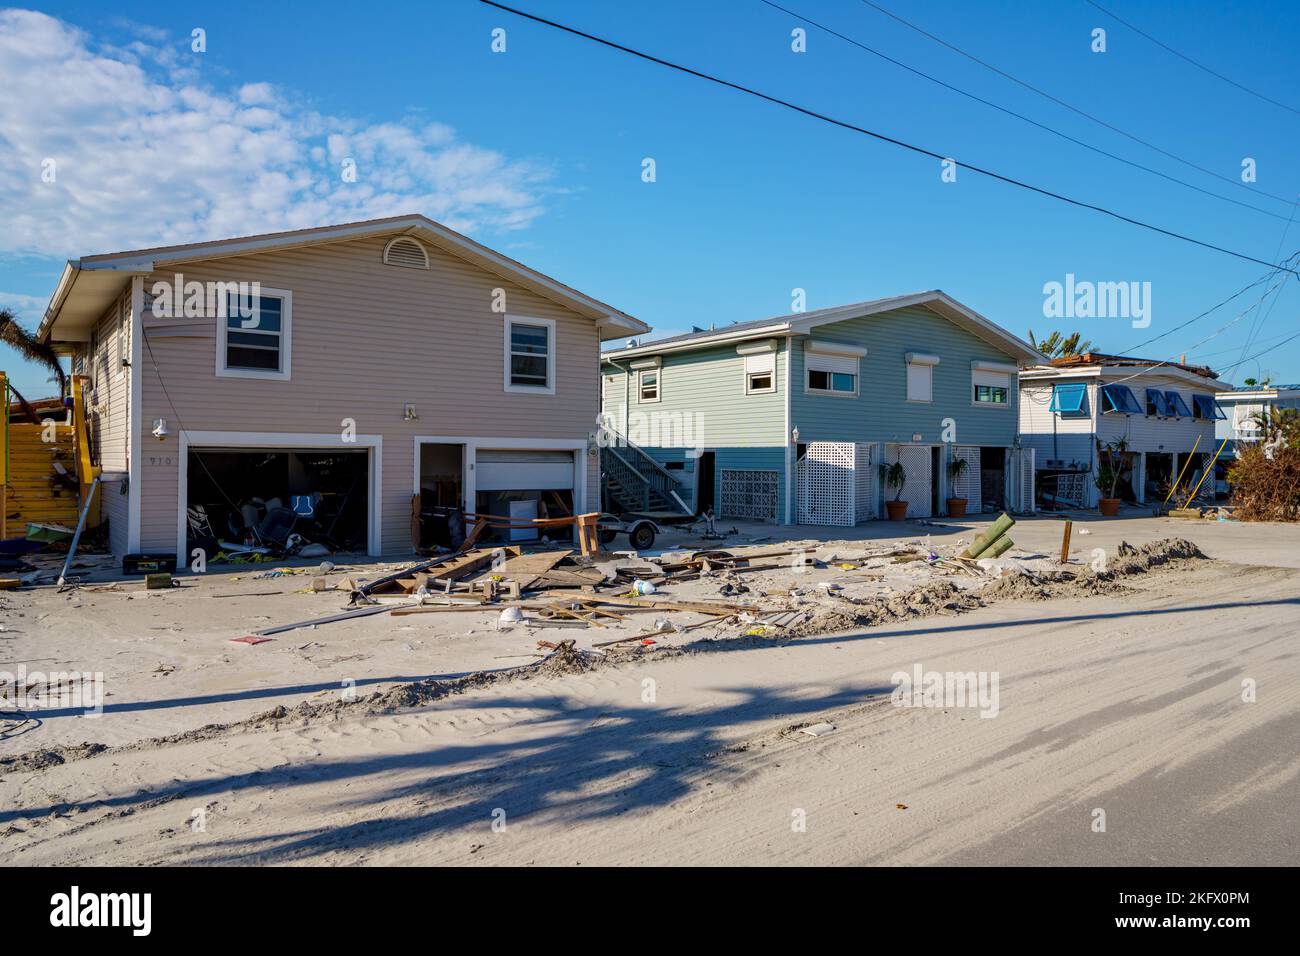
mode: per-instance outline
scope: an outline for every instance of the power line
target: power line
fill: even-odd
[[[479,1],[506,12],[674,70],[763,100],[835,126],[865,135],[941,161],[949,161],[951,157],[810,109],[780,98],[662,58],[492,0]],[[971,164],[959,163],[962,167],[975,173],[1055,199],[1080,208],[1088,209],[1157,233],[1256,264],[1300,275],[1294,270],[1151,224],[1094,204],[1080,200]]]
[[[1090,151],[1211,197],[1249,209],[1279,220],[1287,220],[1287,216],[1209,190],[1093,145],[1015,111],[955,86],[939,78],[920,70],[817,21],[770,0],[759,0],[764,4],[912,73],[945,88]]]
[[[1205,311],[1190,319],[1160,334],[1124,349],[1125,352],[1131,353],[1178,331],[1211,314],[1241,295],[1253,288],[1273,278],[1279,270],[1273,269]],[[1288,258],[1287,262],[1292,262],[1300,255],[1300,251]],[[1269,289],[1264,293],[1264,298],[1275,288],[1280,288],[1276,286]],[[1263,301],[1262,297],[1259,302]]]
[[[1262,308],[1262,303],[1254,321],[1251,326],[1242,348],[1243,355],[1252,345],[1259,332],[1267,321],[1281,296],[1280,289],[1266,310]],[[1276,259],[1282,250],[1291,226],[1291,221],[1289,219],[1280,239],[1273,258]],[[1293,218],[1297,207],[1293,204],[1292,213]]]
[[[939,44],[993,72],[1061,106],[1106,128],[1167,157],[1201,172],[1256,194],[1266,196],[1282,202],[1292,203],[1290,199],[1247,184],[1186,159],[1133,134],[1075,106],[1016,76],[962,49],[870,0],[860,0],[865,4]]]
[[[1151,42],[1199,69],[1236,88],[1262,100],[1296,115],[1300,115],[1299,110],[1248,87],[1218,72],[1195,59],[1170,46],[1092,0],[1086,0],[1090,5]]]

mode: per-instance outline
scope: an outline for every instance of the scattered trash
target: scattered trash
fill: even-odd
[[[836,726],[830,723],[823,722],[805,727],[799,729],[801,733],[814,737],[819,737],[830,733],[836,730]]]
[[[271,641],[273,638],[253,635],[249,635],[231,639],[231,642],[248,644],[249,645],[256,645]]]

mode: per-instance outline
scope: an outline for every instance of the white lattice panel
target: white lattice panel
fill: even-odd
[[[1035,448],[1025,448],[1020,450],[1019,470],[1020,476],[1020,510],[1025,513],[1033,513],[1036,509],[1034,477],[1035,473]]]
[[[868,443],[858,443],[855,447],[855,515],[857,523],[878,517],[877,470],[875,460],[875,446]]]
[[[982,511],[981,476],[981,449],[976,446],[953,446],[952,451],[953,458],[966,461],[966,470],[955,482],[951,493],[952,497],[967,499],[967,513],[974,514]]]
[[[759,470],[722,469],[720,483],[720,515],[748,520],[758,520],[777,521],[779,490],[779,473],[775,471]]]
[[[931,450],[929,446],[903,445],[890,445],[888,463],[902,461],[907,477],[899,499],[908,502],[907,516],[911,518],[928,517],[932,516],[932,483]],[[885,487],[886,499],[891,499],[898,494],[898,489]]]
[[[855,523],[854,490],[855,445],[850,443],[814,442],[808,444],[799,469],[799,523],[844,526],[851,526]]]

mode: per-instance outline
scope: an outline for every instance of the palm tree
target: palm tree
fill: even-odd
[[[1094,344],[1089,341],[1081,341],[1081,333],[1076,331],[1067,336],[1062,336],[1062,332],[1054,331],[1045,339],[1038,340],[1030,328],[1029,333],[1029,342],[1039,351],[1051,358],[1069,357],[1084,354],[1094,349]]]
[[[49,343],[40,342],[20,325],[10,310],[0,308],[0,341],[12,348],[26,360],[43,366],[51,372],[52,377],[58,384],[60,398],[67,395],[68,377],[62,366],[58,353]]]

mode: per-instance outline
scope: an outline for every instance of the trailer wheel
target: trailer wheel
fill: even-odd
[[[647,522],[636,525],[629,533],[629,541],[634,550],[648,550],[653,547],[655,540],[655,531],[653,526]]]
[[[598,529],[598,537],[601,544],[610,544],[616,539],[618,531],[602,528]]]

